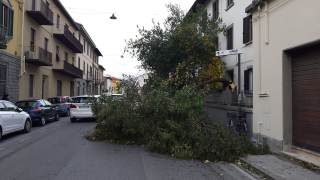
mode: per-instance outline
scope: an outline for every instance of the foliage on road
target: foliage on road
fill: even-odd
[[[250,153],[258,153],[257,148],[245,137],[239,136],[222,125],[216,124],[206,118],[204,111],[204,92],[193,86],[186,86],[179,90],[172,92],[171,87],[164,81],[153,86],[158,86],[150,90],[146,91],[142,94],[138,93],[134,78],[123,81],[123,86],[125,93],[121,100],[112,100],[112,98],[104,97],[100,104],[96,104],[94,109],[97,116],[97,127],[94,136],[99,140],[107,140],[113,143],[146,145],[152,151],[168,154],[174,157],[181,158],[206,160],[215,161],[233,161],[237,159],[241,156]]]
[[[97,126],[94,136],[98,139],[118,143],[146,145],[152,151],[168,154],[174,157],[216,161],[233,161],[246,154],[258,152],[256,147],[245,137],[239,136],[223,126],[209,121],[204,110],[204,99],[208,88],[220,88],[218,83],[208,83],[222,78],[224,73],[224,65],[219,58],[214,57],[217,35],[222,29],[219,21],[213,21],[209,19],[205,10],[185,16],[181,10],[175,6],[169,5],[170,15],[162,26],[156,22],[151,30],[139,29],[140,37],[129,41],[127,50],[138,57],[144,68],[150,72],[148,81],[141,91],[138,87],[136,78],[127,77],[122,83],[122,87],[125,93],[122,99],[116,100],[105,98],[93,107],[97,117]]]

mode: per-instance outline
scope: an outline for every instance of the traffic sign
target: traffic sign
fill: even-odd
[[[237,49],[231,49],[233,50],[228,50],[216,51],[216,56],[221,57],[221,56],[234,55],[243,54],[243,52]]]

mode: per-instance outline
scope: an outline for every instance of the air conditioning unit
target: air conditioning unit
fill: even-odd
[[[36,58],[35,53],[35,52],[30,51],[26,51],[25,54],[25,58],[28,59],[35,59]]]

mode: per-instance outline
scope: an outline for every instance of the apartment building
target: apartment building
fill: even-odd
[[[245,10],[249,13],[253,13],[253,36],[254,62],[254,102],[253,110],[254,122],[253,130],[256,135],[265,139],[272,149],[276,151],[290,151],[293,149],[301,149],[320,153],[320,115],[319,86],[320,80],[319,75],[320,63],[320,12],[319,14],[320,1],[313,0],[308,2],[299,0],[256,0]]]
[[[83,75],[82,78],[77,78],[76,81],[76,89],[77,95],[86,95],[88,94],[93,95],[100,94],[98,91],[98,87],[96,86],[98,83],[98,79],[99,65],[99,57],[103,55],[102,54],[96,46],[94,42],[91,38],[89,34],[86,30],[82,24],[78,24],[78,26],[80,30],[79,39],[83,47],[83,53],[79,54],[76,55],[77,67],[79,68],[83,71]]]
[[[74,21],[63,5],[59,0],[31,0],[24,3],[25,14],[24,19],[23,50],[25,59],[24,68],[25,70],[20,80],[20,86],[23,90],[20,91],[20,99],[39,98],[47,98],[55,96],[71,96],[87,94],[93,94],[94,85],[90,83],[94,78],[94,73],[99,70],[93,66],[98,67],[98,59],[101,54],[82,25]]]
[[[226,50],[237,49],[243,52],[241,55],[241,66],[240,73],[238,73],[238,59],[237,55],[225,56],[221,58],[225,65],[225,77],[226,79],[234,82],[238,87],[242,95],[241,95],[243,110],[246,115],[250,127],[252,123],[252,104],[253,82],[253,63],[252,32],[252,18],[251,14],[245,12],[245,8],[251,4],[252,0],[243,0],[239,1],[229,0],[197,0],[189,11],[195,11],[197,7],[201,6],[206,8],[209,17],[215,20],[219,18],[222,20],[222,26],[226,27],[224,32],[221,32],[218,36],[218,50]],[[222,120],[225,122],[229,120],[227,113],[237,111],[237,100],[238,96],[236,91],[232,92],[226,91],[213,91],[208,99],[209,107],[209,116],[216,119]],[[238,79],[238,74],[240,74],[240,82]]]
[[[22,26],[23,6],[24,0],[2,0],[0,3],[0,16],[1,14],[0,23],[0,99],[5,94],[9,95],[9,99],[12,101],[18,100],[19,96],[19,80],[21,73],[21,60],[23,55],[21,47],[22,37]]]

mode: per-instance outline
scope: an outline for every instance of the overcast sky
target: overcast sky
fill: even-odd
[[[122,58],[121,58],[125,45],[125,40],[133,38],[137,35],[137,25],[147,27],[145,28],[150,28],[152,24],[152,19],[162,22],[167,17],[168,13],[165,5],[170,3],[177,4],[186,12],[191,7],[195,0],[117,0],[119,1],[111,0],[92,0],[88,1],[82,0],[61,0],[66,8],[75,20],[83,24],[99,49],[104,56],[100,58],[100,62],[106,69],[105,74],[109,74],[113,76],[120,77],[124,74],[137,75],[144,73],[139,68],[139,62],[127,54]],[[114,20],[108,19],[114,12],[118,19]]]

